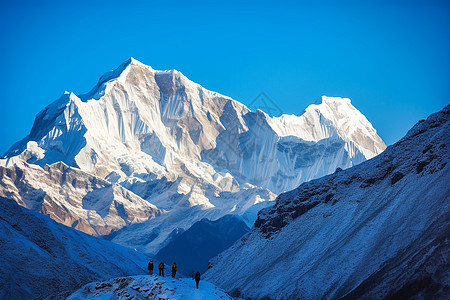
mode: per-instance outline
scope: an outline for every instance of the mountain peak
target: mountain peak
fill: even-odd
[[[151,67],[149,66],[144,64],[138,60],[132,57],[128,58],[124,63],[121,64],[124,65],[139,65],[147,67]]]
[[[351,101],[349,98],[335,97],[331,97],[323,95],[313,103],[316,105],[324,104],[344,102],[347,103],[351,103]]]
[[[139,61],[132,57],[131,57],[126,60],[130,63],[134,63],[136,62],[141,63]]]
[[[100,77],[98,84],[99,85],[108,81],[121,77],[122,74],[127,70],[129,66],[138,66],[147,68],[153,70],[151,67],[144,64],[132,57],[130,57],[115,69],[105,73]]]

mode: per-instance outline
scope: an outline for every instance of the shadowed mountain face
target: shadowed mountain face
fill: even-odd
[[[169,235],[177,228],[187,229],[202,218],[216,220],[228,214],[239,215],[249,225],[254,223],[258,209],[270,206],[278,193],[291,189],[306,181],[332,173],[338,167],[345,169],[375,156],[384,150],[385,146],[368,120],[345,98],[323,96],[316,103],[308,106],[300,116],[286,115],[271,117],[259,109],[254,112],[238,101],[208,90],[191,81],[178,71],[157,71],[133,59],[129,59],[116,69],[103,75],[97,84],[89,93],[82,95],[66,92],[38,114],[29,135],[12,147],[1,162],[8,182],[0,187],[0,194],[12,196],[18,203],[45,213],[57,221],[95,235],[107,235],[116,231],[113,241],[152,254],[157,253],[170,239]],[[30,168],[31,164],[41,166],[43,181],[23,169],[25,176],[14,181],[8,174],[23,167]],[[92,177],[73,184],[64,180],[66,176]],[[76,206],[65,190],[74,190]],[[62,165],[69,171],[55,171]],[[99,180],[99,184],[90,183],[90,179]],[[47,173],[59,175],[50,178]]]
[[[211,261],[213,267],[205,274],[208,280],[228,290],[246,297],[295,298],[310,299],[333,298],[363,298],[372,299],[391,298],[395,299],[412,297],[441,299],[449,297],[449,286],[448,267],[449,247],[448,243],[450,212],[449,208],[450,192],[449,155],[450,151],[450,105],[443,110],[416,124],[405,137],[375,158],[354,167],[301,185],[297,188],[278,197],[274,206],[260,211],[253,230],[243,238]],[[241,267],[244,260],[245,268]]]
[[[42,299],[48,297],[55,299],[59,297],[63,298],[89,282],[104,279],[132,274],[144,274],[148,260],[146,256],[135,251],[86,234],[60,224],[43,215],[21,207],[13,200],[0,197],[0,299]]]
[[[215,221],[211,221],[204,219],[196,223],[186,231],[182,233],[159,251],[155,258],[162,261],[170,265],[176,261],[179,272],[189,276],[194,274],[198,271],[202,273],[207,270],[209,258],[210,259],[229,247],[251,229],[238,217],[231,215],[227,215]]]

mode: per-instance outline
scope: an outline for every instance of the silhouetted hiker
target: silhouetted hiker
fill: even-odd
[[[200,278],[200,274],[198,271],[195,275],[196,288],[198,289],[199,285]]]
[[[161,261],[158,267],[159,271],[159,275],[164,277],[164,263],[162,262]]]
[[[150,260],[149,264],[148,262],[148,267],[149,275],[152,275],[153,271],[153,266],[154,268],[153,264],[153,260]]]
[[[177,270],[177,266],[175,262],[171,265],[172,277],[173,278],[175,278]]]

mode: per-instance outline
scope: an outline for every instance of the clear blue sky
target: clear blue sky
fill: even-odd
[[[4,153],[13,143],[28,134],[37,113],[67,90],[79,94],[89,91],[103,73],[116,67],[131,56],[156,69],[178,69],[195,82],[247,104],[262,91],[268,94],[284,112],[297,114],[322,95],[349,97],[354,105],[369,119],[387,144],[392,144],[404,135],[413,124],[449,104],[450,80],[450,1],[301,1],[245,2],[223,1],[219,3],[180,1],[59,1],[20,1],[2,0],[0,6],[1,68],[0,77],[1,98],[0,115],[0,153]]]

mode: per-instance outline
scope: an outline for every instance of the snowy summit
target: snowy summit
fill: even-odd
[[[131,57],[115,70],[105,73],[91,91],[83,95],[66,92],[38,114],[29,135],[11,147],[0,165],[6,175],[4,179],[8,184],[0,187],[0,193],[16,200],[19,204],[43,213],[64,224],[94,235],[107,235],[113,232],[112,241],[154,255],[170,241],[173,232],[186,229],[204,218],[215,220],[229,214],[239,215],[250,227],[255,220],[258,210],[270,206],[278,193],[294,188],[303,182],[332,173],[339,167],[343,169],[356,165],[382,152],[386,147],[368,120],[345,98],[322,97],[320,101],[307,107],[301,116],[285,115],[272,118],[260,110],[254,112],[241,103],[218,93],[210,91],[191,81],[179,71],[157,71]],[[18,168],[23,175],[19,180],[28,184],[19,184],[14,175]],[[66,174],[70,174],[72,181],[67,181]],[[138,236],[152,236],[143,240]],[[69,195],[77,195],[76,200]],[[141,223],[145,226],[132,226]]]

